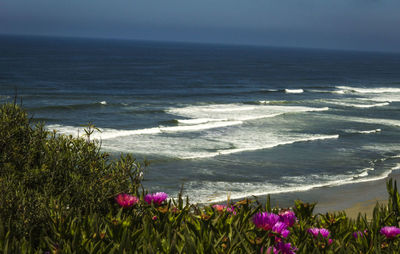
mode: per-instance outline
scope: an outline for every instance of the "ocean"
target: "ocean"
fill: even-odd
[[[140,160],[147,159],[151,164],[146,168],[144,186],[151,191],[163,191],[175,197],[182,186],[192,202],[205,203],[255,196],[284,193],[293,193],[324,187],[353,184],[383,179],[400,167],[400,54],[390,53],[362,52],[185,43],[36,37],[0,36],[0,103],[11,101],[16,94],[35,121],[45,121],[48,129],[56,129],[59,133],[75,135],[84,134],[82,126],[90,122],[100,129],[93,137],[101,140],[102,150],[115,155],[130,153]]]

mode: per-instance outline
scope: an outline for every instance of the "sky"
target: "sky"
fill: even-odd
[[[167,41],[178,41],[262,45],[270,46],[345,49],[400,52],[400,0],[0,0],[0,34],[40,35],[55,36],[90,37]]]

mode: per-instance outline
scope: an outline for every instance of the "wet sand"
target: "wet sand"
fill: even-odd
[[[386,183],[388,179],[392,178],[398,182],[398,188],[400,185],[400,172],[396,171],[391,173],[388,178],[375,181],[344,185],[318,188],[308,191],[295,193],[285,194],[271,195],[271,204],[281,207],[291,207],[294,203],[293,201],[297,199],[307,202],[317,202],[315,213],[337,212],[344,210],[349,217],[356,218],[359,212],[366,213],[368,217],[371,217],[373,209],[378,201],[381,205],[387,203],[388,196],[386,188]],[[259,201],[265,201],[265,197],[260,197]]]

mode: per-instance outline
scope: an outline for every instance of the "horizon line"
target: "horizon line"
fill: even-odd
[[[98,40],[121,41],[142,42],[165,43],[178,43],[187,44],[210,45],[231,46],[256,47],[265,48],[288,49],[318,50],[327,51],[352,52],[365,53],[371,53],[394,54],[400,54],[400,51],[395,51],[371,49],[370,50],[366,49],[342,48],[330,48],[318,47],[296,46],[289,46],[269,45],[257,43],[252,44],[248,43],[223,42],[213,41],[203,41],[181,40],[155,39],[136,38],[120,37],[91,36],[70,35],[50,34],[33,34],[11,33],[1,33],[0,31],[0,36],[19,37],[43,37],[48,38],[71,39],[79,39]]]

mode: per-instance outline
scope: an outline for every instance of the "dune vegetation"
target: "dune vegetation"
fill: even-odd
[[[125,155],[113,160],[108,153],[102,151],[99,141],[90,139],[90,135],[97,129],[89,124],[83,137],[66,136],[46,129],[43,123],[35,124],[24,109],[15,103],[7,103],[0,106],[0,251],[4,253],[398,253],[400,249],[400,198],[396,184],[391,180],[387,181],[388,197],[388,206],[376,205],[371,219],[361,214],[355,219],[350,219],[344,212],[320,214],[313,214],[315,205],[296,201],[289,210],[271,206],[268,198],[265,202],[247,199],[236,202],[228,201],[224,204],[197,205],[190,203],[190,197],[183,197],[181,192],[177,197],[169,197],[165,192],[148,193],[141,184],[147,163],[138,161],[130,155]]]

